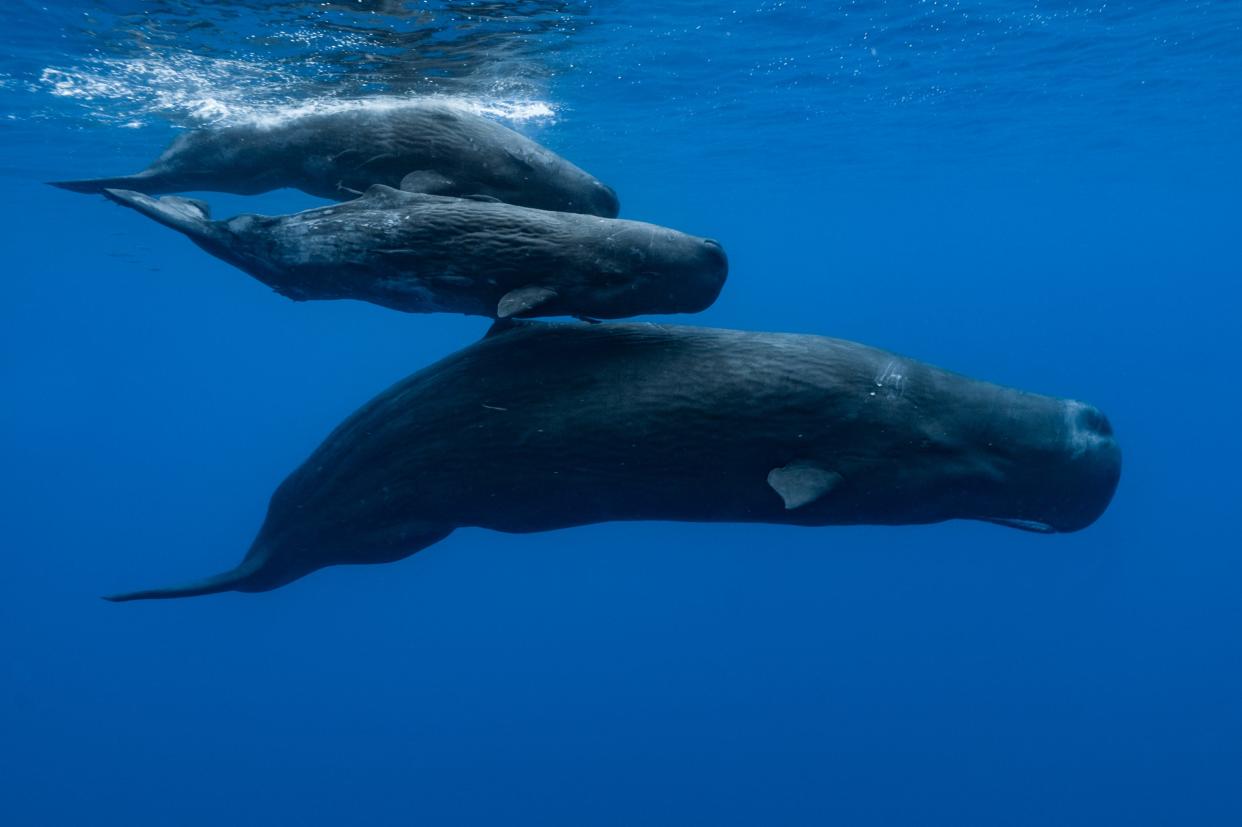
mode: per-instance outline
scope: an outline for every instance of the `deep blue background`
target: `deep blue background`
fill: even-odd
[[[1083,533],[1048,538],[981,524],[833,529],[619,523],[520,537],[467,529],[399,565],[328,569],[273,593],[127,605],[104,604],[98,594],[187,580],[233,566],[247,548],[273,489],[345,415],[390,383],[482,335],[483,319],[407,316],[355,303],[292,304],[157,225],[97,199],[46,188],[42,180],[136,170],[173,134],[158,118],[130,130],[92,117],[123,102],[105,96],[63,104],[39,78],[39,65],[67,65],[55,28],[11,35],[21,51],[0,77],[8,147],[0,206],[6,298],[0,305],[0,819],[6,824],[729,824],[1230,825],[1242,823],[1242,564],[1237,536],[1239,473],[1240,144],[1238,15],[1234,4],[1129,4],[1086,14],[1069,5],[1003,3],[941,6],[1013,25],[931,32],[898,17],[925,4],[766,4],[740,10],[699,2],[627,18],[619,4],[603,2],[543,88],[558,118],[520,126],[617,187],[625,214],[722,239],[733,267],[721,301],[693,324],[820,333],[865,341],[982,378],[1095,403],[1110,415],[1126,454],[1121,489],[1106,516]],[[210,194],[216,213],[292,210],[310,200],[279,192],[254,200]],[[891,44],[898,62],[868,67],[875,41]],[[805,74],[781,74],[794,56]]]

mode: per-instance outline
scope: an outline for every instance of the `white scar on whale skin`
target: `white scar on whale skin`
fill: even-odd
[[[871,397],[877,396],[877,392],[882,393],[885,398],[892,399],[900,398],[904,393],[906,381],[906,367],[898,360],[889,360],[873,379],[875,389],[868,392]]]

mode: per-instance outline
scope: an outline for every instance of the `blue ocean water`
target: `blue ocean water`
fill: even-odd
[[[0,818],[6,824],[461,824],[1232,825],[1242,823],[1242,557],[1238,550],[1239,195],[1242,179],[1242,5],[1230,2],[618,2],[266,2],[173,0],[21,3],[0,10],[0,203],[7,295],[0,307],[0,545]],[[619,190],[623,214],[722,240],[732,269],[720,301],[688,324],[826,334],[870,343],[991,381],[1092,402],[1108,413],[1126,452],[1121,486],[1108,513],[1082,533],[1045,537],[982,524],[839,528],[632,523],[517,536],[468,529],[397,565],[330,568],[274,592],[114,606],[98,595],[196,578],[234,565],[247,549],[274,488],[345,415],[394,381],[479,338],[485,319],[404,315],[357,302],[291,303],[174,234],[100,199],[48,188],[43,181],[135,172],[183,129],[417,95],[440,95],[507,123],[573,160]],[[294,211],[316,200],[285,190],[254,198],[207,194],[217,213]]]

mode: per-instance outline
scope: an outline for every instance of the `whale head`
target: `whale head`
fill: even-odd
[[[609,218],[617,217],[620,207],[619,198],[613,189],[582,170],[567,164],[561,165],[571,170],[560,169],[553,180],[563,192],[563,210],[584,213]]]
[[[957,518],[979,520],[1039,533],[1066,533],[1082,530],[1097,520],[1110,504],[1121,477],[1121,451],[1107,417],[1095,407],[1080,402],[1044,396],[945,374],[941,378],[942,395],[906,390],[914,404],[907,417],[917,425],[904,444],[906,468],[897,477],[899,491],[917,492],[917,510],[930,520]],[[893,381],[888,376],[879,382],[890,387]],[[875,388],[881,397],[888,387]]]
[[[652,225],[635,222],[619,222],[620,228],[610,227],[591,253],[593,260],[585,269],[590,275],[579,287],[579,295],[565,296],[583,315],[608,319],[622,318],[644,314],[696,313],[706,309],[716,300],[727,278],[728,264],[726,253],[719,242]]]
[[[1073,400],[1053,400],[1050,405],[1031,415],[1021,437],[1013,437],[1011,446],[993,449],[1006,459],[998,466],[1004,469],[994,495],[985,497],[988,507],[978,515],[980,519],[1016,528],[1047,533],[1063,533],[1081,530],[1096,521],[1110,504],[1120,479],[1121,452],[1109,419],[1095,407]]]
[[[487,178],[490,188],[505,201],[545,210],[593,215],[606,218],[616,218],[620,209],[619,198],[613,189],[589,173],[551,151],[517,135],[513,142],[505,142],[489,161]]]
[[[780,465],[773,468],[767,482],[781,497],[792,521],[810,525],[839,524],[924,524],[958,519],[984,521],[1022,530],[1052,534],[1078,531],[1094,523],[1109,506],[1121,476],[1121,451],[1108,419],[1097,409],[1084,403],[1024,391],[971,378],[876,349],[838,340],[822,340],[823,346],[810,352],[797,336],[783,340],[783,361],[800,352],[815,354],[800,361],[804,372],[788,385],[788,398],[799,415],[810,417]]]

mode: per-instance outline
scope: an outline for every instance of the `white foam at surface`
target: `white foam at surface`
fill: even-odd
[[[418,96],[375,96],[351,99],[320,98],[251,111],[239,120],[264,125],[274,125],[296,118],[316,114],[365,108],[378,111],[391,110],[434,102],[484,116],[516,122],[553,120],[556,113],[552,105],[544,101],[521,100],[445,95],[422,95]]]
[[[510,123],[549,122],[556,118],[556,108],[548,101],[508,94],[513,84],[497,82],[489,93],[462,95],[378,95],[362,97],[336,97],[311,89],[311,80],[265,60],[205,57],[185,52],[164,52],[156,56],[140,58],[99,58],[80,65],[67,67],[49,66],[42,70],[36,88],[57,97],[78,102],[97,120],[133,129],[163,120],[186,126],[223,125],[242,123],[275,124],[304,115],[358,108],[387,109],[418,104],[430,100]]]

